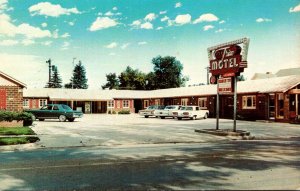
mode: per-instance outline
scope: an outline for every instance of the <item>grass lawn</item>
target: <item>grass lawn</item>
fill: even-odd
[[[0,127],[0,135],[35,135],[34,131],[31,128],[27,127]]]
[[[40,139],[37,137],[3,137],[5,138],[0,138],[0,145],[12,145],[21,144],[32,143],[37,141]]]

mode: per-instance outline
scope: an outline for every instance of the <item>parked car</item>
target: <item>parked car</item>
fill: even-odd
[[[142,110],[139,110],[139,115],[144,116],[146,118],[148,118],[150,116],[155,116],[154,113],[155,110],[162,110],[166,107],[162,105],[150,105],[152,106],[148,106],[146,109]]]
[[[34,122],[37,119],[41,120],[39,121],[43,121],[46,119],[59,119],[59,121],[63,122],[67,120],[71,122],[72,122],[76,119],[74,118],[81,118],[83,115],[84,114],[80,111],[75,111],[71,109],[68,105],[60,104],[48,104],[39,109],[33,110],[26,110],[26,112],[34,114],[32,118]]]
[[[186,118],[193,119],[202,118],[206,119],[208,117],[209,113],[209,111],[208,110],[200,109],[200,107],[198,106],[183,106],[179,109],[181,110],[175,111],[173,112],[173,116],[177,118],[179,120],[184,119],[182,118]]]
[[[178,110],[183,106],[179,105],[170,105],[166,106],[163,110],[156,110],[155,109],[154,114],[156,117],[161,117],[159,118],[163,119],[167,117],[171,117],[174,118],[173,113],[173,112]]]

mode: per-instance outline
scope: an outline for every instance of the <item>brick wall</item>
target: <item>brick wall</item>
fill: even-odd
[[[2,108],[8,111],[22,111],[23,109],[23,88],[19,86],[0,86],[0,90],[4,91],[6,92],[6,96],[1,96],[0,99],[5,99],[6,97],[6,108]],[[4,102],[4,100],[1,100],[1,102]]]

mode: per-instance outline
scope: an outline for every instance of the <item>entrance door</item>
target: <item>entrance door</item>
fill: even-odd
[[[220,109],[222,117],[221,115],[221,117],[229,119],[233,119],[233,113],[234,105],[234,101],[233,96],[220,96],[221,105]]]

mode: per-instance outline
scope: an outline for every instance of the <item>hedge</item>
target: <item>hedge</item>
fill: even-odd
[[[1,121],[5,121],[12,122],[14,120],[19,121],[23,121],[24,126],[27,126],[32,124],[32,114],[30,113],[24,112],[20,112],[4,111],[0,111],[0,123]]]

